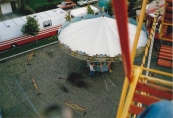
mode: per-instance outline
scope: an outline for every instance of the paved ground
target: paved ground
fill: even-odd
[[[0,22],[3,21],[15,18],[23,16],[25,16],[21,13],[16,12],[14,13],[9,13],[4,15],[0,15]]]
[[[116,88],[112,88],[108,93],[106,90],[105,84],[103,79],[102,74],[97,73],[97,77],[91,78],[88,77],[89,70],[85,67],[87,62],[76,59],[67,54],[56,44],[55,45],[41,49],[35,52],[36,56],[31,61],[31,65],[27,65],[27,58],[28,54],[22,55],[13,59],[7,61],[0,64],[0,72],[1,84],[0,88],[1,92],[1,108],[3,112],[4,117],[37,117],[37,111],[40,115],[46,107],[54,103],[55,104],[63,105],[63,101],[67,100],[81,105],[86,107],[87,115],[84,117],[89,118],[106,118],[104,117],[114,118],[118,104],[123,82],[123,69],[120,63],[115,63],[113,67],[114,73],[108,73],[108,75],[112,81],[116,86]],[[63,80],[58,79],[58,75],[64,74],[65,64],[67,59],[67,76],[72,72],[81,72],[84,80],[89,84],[88,90],[83,88],[78,88],[74,86],[67,82],[65,82],[65,86],[69,89],[69,93],[64,93],[60,88],[59,82]],[[34,78],[38,85],[40,91],[43,95],[36,96],[37,93],[31,82],[32,77]],[[84,114],[80,112],[75,112],[74,118],[81,118]],[[110,85],[107,80],[105,81]],[[66,60],[64,58],[65,55]]]
[[[19,117],[31,117],[36,118],[40,116],[45,108],[53,104],[57,104],[63,106],[64,101],[67,100],[71,102],[79,104],[85,107],[87,112],[85,116],[83,116],[83,113],[78,111],[73,111],[74,118],[83,118],[81,117],[90,118],[114,118],[116,114],[123,83],[124,75],[122,65],[121,63],[113,63],[113,73],[107,73],[108,77],[112,80],[116,87],[112,87],[107,93],[104,79],[109,86],[112,84],[107,80],[109,79],[103,78],[102,73],[96,73],[97,77],[91,78],[87,76],[89,71],[86,67],[86,62],[75,58],[65,53],[56,43],[54,45],[40,49],[35,52],[36,56],[31,59],[31,65],[27,65],[27,61],[28,53],[9,60],[0,63],[0,106],[3,112],[3,116],[9,118],[14,117],[18,118]],[[81,72],[83,80],[89,84],[88,89],[83,88],[79,88],[66,81],[64,84],[70,92],[66,93],[60,89],[63,80],[58,79],[59,75],[68,75],[72,72]],[[37,83],[39,89],[42,94],[36,97],[37,92],[33,85],[31,79],[34,78]],[[158,68],[155,64],[156,55],[152,59],[151,68]],[[173,70],[164,67],[158,67],[167,72],[171,72]],[[141,56],[136,59],[136,64],[140,64],[140,62]],[[155,51],[153,54],[154,55],[158,54]],[[67,67],[65,66],[67,63]],[[169,80],[172,78],[168,78]]]

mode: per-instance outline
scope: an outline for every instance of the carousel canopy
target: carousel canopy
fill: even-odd
[[[115,19],[110,18],[101,16],[96,18],[80,20],[80,21],[72,23],[67,26],[61,30],[61,32],[59,36],[59,41],[67,46],[69,46],[70,47],[72,51],[79,51],[84,52],[90,56],[97,55],[105,55],[105,54],[110,57],[114,57],[121,53],[120,43],[119,38],[117,26]],[[136,31],[137,27],[136,25],[129,23],[128,26],[129,30],[130,46],[131,50],[133,44]],[[138,43],[138,48],[145,46],[147,42],[147,36],[145,31],[141,30],[141,31]]]

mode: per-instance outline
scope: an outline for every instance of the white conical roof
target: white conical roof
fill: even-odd
[[[100,17],[96,18],[83,20],[73,23],[72,23],[63,29],[62,30],[59,36],[59,40],[63,43],[70,47],[72,50],[73,51],[80,51],[84,52],[90,56],[92,56],[98,54],[106,54],[111,57],[113,57],[119,54],[121,54],[120,43],[118,34],[117,25],[115,19],[110,18],[106,17]],[[136,31],[137,26],[129,23],[128,25],[129,29],[130,46],[132,49],[132,46],[134,39]],[[140,38],[138,43],[138,47],[145,46],[147,42],[147,37],[146,33],[142,30],[141,31]]]

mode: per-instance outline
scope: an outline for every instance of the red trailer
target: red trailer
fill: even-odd
[[[31,15],[32,16],[36,18],[38,20],[40,31],[36,37],[27,35],[23,35],[21,31],[23,25],[27,22],[26,17],[26,16],[21,17],[5,21],[0,22],[0,51],[3,51],[9,49],[13,47],[22,45],[35,41],[36,39],[39,40],[43,39],[48,37],[57,35],[58,29],[61,28],[62,24],[66,21],[65,20],[64,16],[66,15],[66,11],[65,11],[60,8],[56,8],[58,9],[55,9]]]

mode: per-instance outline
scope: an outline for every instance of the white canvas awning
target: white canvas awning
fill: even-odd
[[[96,18],[83,20],[73,23],[70,24],[63,29],[62,28],[61,32],[59,36],[59,39],[61,43],[67,45],[73,51],[79,51],[84,52],[90,56],[97,55],[105,55],[105,54],[111,57],[114,57],[121,53],[119,37],[118,33],[117,26],[115,19],[110,18],[101,16]],[[137,27],[136,25],[132,24],[129,23],[128,26],[129,30],[130,46],[132,48]],[[142,47],[144,47],[146,44],[148,39],[145,31],[141,30],[141,31],[137,48]]]

